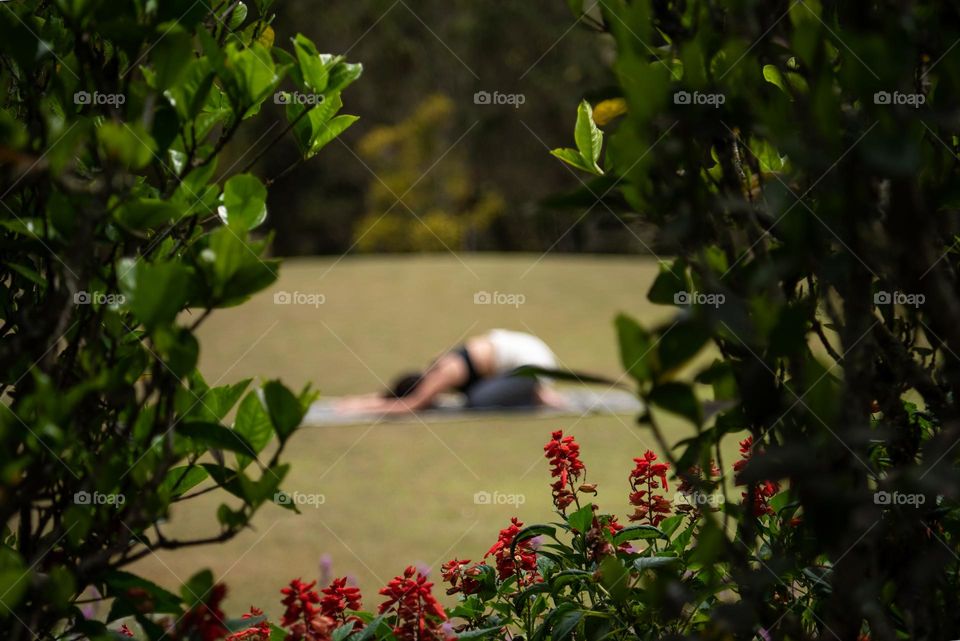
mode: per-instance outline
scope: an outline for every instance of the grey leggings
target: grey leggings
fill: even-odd
[[[537,389],[539,382],[536,377],[511,375],[507,374],[480,380],[469,386],[465,391],[467,398],[466,406],[475,409],[514,408],[525,407],[533,407],[539,404]]]

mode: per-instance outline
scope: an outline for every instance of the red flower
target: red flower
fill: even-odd
[[[452,586],[447,590],[447,594],[454,594],[461,591],[464,595],[474,594],[478,591],[480,586],[475,577],[481,572],[478,567],[467,568],[471,562],[470,560],[460,560],[454,559],[449,561],[441,566],[441,577]]]
[[[736,475],[738,476],[752,456],[753,444],[753,436],[749,436],[740,442],[739,443],[739,448],[741,459],[733,464],[733,469]],[[739,481],[736,476],[734,480]]]
[[[347,617],[344,610],[351,610],[355,611],[361,609],[361,597],[360,590],[356,587],[346,587],[347,578],[334,579],[328,587],[321,590],[324,595],[320,601],[320,611],[323,615],[341,623],[349,621],[354,622],[354,630],[359,630],[362,626],[362,621],[359,617],[353,616]]]
[[[636,508],[634,514],[628,518],[632,521],[641,521],[646,520],[650,525],[657,526],[671,511],[671,503],[663,496],[654,491],[662,488],[668,489],[666,474],[669,468],[667,463],[656,463],[657,455],[649,449],[643,457],[634,459],[635,467],[628,477],[632,491],[629,497],[630,503]]]
[[[331,618],[323,614],[316,606],[320,601],[319,595],[314,588],[316,581],[306,584],[298,578],[293,580],[288,587],[281,589],[284,598],[281,602],[286,608],[281,621],[281,626],[290,630],[285,641],[328,641],[336,622]]]
[[[759,517],[765,515],[771,515],[775,513],[768,500],[779,492],[779,484],[773,481],[765,480],[751,486],[741,494],[743,502],[748,503],[754,517]],[[741,460],[734,462],[735,485],[749,485],[741,479],[741,473],[754,454],[753,437],[750,436],[739,442],[740,448]]]
[[[551,485],[555,507],[562,512],[575,500],[576,496],[574,488],[586,469],[579,459],[579,446],[572,436],[563,436],[562,429],[552,433],[552,439],[544,446],[545,456],[550,460],[551,468],[551,476],[557,479]]]
[[[526,539],[516,544],[515,555],[511,557],[510,552],[514,539],[523,527],[523,523],[513,516],[509,526],[499,532],[498,541],[486,552],[484,558],[494,554],[499,580],[504,580],[517,574],[519,586],[532,584],[538,580],[536,554],[531,547],[531,539]]]
[[[271,634],[271,629],[270,624],[265,620],[264,620],[245,630],[234,633],[227,637],[225,641],[269,641]],[[241,619],[249,619],[263,616],[263,611],[257,608],[251,606],[249,613],[243,615]]]
[[[432,584],[412,566],[407,566],[402,576],[395,577],[379,593],[388,598],[379,606],[379,613],[383,614],[396,608],[396,622],[394,628],[394,634],[399,641],[442,641],[446,638],[441,627],[446,618],[444,610],[432,595]]]
[[[135,637],[133,633],[126,624],[122,624],[118,632],[122,636],[131,637],[129,638]]]
[[[202,641],[215,641],[227,635],[228,631],[224,624],[224,614],[221,608],[221,604],[228,590],[225,585],[219,583],[214,585],[207,597],[199,603],[195,605],[181,618],[177,627],[177,638],[183,639],[197,637]]]

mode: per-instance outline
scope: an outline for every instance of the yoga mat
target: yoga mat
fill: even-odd
[[[492,417],[558,417],[569,416],[578,417],[585,414],[604,415],[637,415],[641,410],[642,404],[631,392],[618,389],[599,391],[584,389],[557,390],[566,398],[570,408],[564,409],[541,407],[515,408],[466,409],[456,397],[445,397],[433,408],[417,412],[416,416],[406,415],[394,415],[385,417],[375,414],[360,415],[354,414],[348,415],[338,414],[334,409],[336,397],[318,400],[310,407],[302,423],[302,427],[313,427],[366,424],[378,421],[384,422],[413,421],[442,422],[478,420],[488,420]]]

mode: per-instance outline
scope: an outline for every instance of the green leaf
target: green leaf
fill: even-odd
[[[213,423],[196,422],[180,423],[176,428],[176,432],[209,449],[221,449],[249,455],[254,452],[253,448],[244,436],[224,426]]]
[[[667,539],[667,535],[660,529],[650,525],[636,525],[627,527],[617,532],[613,537],[614,544],[619,545],[625,542],[634,540]]]
[[[172,323],[188,299],[188,288],[192,272],[186,265],[175,262],[148,263],[131,259],[122,259],[117,267],[119,289],[124,297],[124,304],[147,329],[151,330],[161,325]]]
[[[214,586],[214,578],[211,570],[202,570],[191,577],[181,588],[181,597],[186,604],[191,607],[203,602]]]
[[[210,235],[208,249],[202,252],[200,258],[208,269],[209,302],[211,306],[221,307],[233,305],[243,301],[250,295],[265,288],[276,280],[280,261],[260,258],[261,247],[256,244],[245,242],[232,228],[224,226],[219,228]]]
[[[305,157],[308,159],[314,156],[324,147],[336,138],[359,119],[359,116],[349,115],[340,115],[333,118],[322,126],[313,138],[308,152]]]
[[[125,600],[131,589],[141,590],[149,595],[153,603],[154,611],[160,613],[181,613],[181,598],[156,584],[142,577],[120,570],[112,570],[104,578],[104,583],[107,588],[105,596],[120,600]],[[137,604],[128,602],[126,606],[120,611],[112,610],[106,622],[110,622],[133,613]]]
[[[194,57],[193,50],[193,37],[182,27],[176,23],[157,25],[163,34],[156,42],[150,52],[150,59],[154,67],[156,89],[163,90],[176,85],[187,70]]]
[[[650,403],[667,411],[681,416],[698,426],[702,423],[702,412],[700,404],[695,395],[692,388],[688,384],[676,382],[669,382],[655,386],[651,391],[648,398]]]
[[[567,520],[570,527],[580,533],[585,534],[591,527],[593,520],[593,508],[592,504],[588,503],[567,517]]]
[[[571,635],[583,618],[584,612],[580,610],[564,613],[553,627],[551,637],[551,641],[563,641]]]
[[[267,214],[266,202],[267,194],[266,188],[257,177],[250,174],[241,174],[231,177],[225,184],[223,194],[221,198],[222,204],[218,209],[218,213],[222,221],[229,226],[240,231],[245,232],[256,228],[266,220]]]
[[[182,121],[192,121],[199,113],[204,104],[213,85],[215,75],[212,65],[207,57],[192,60],[178,81],[167,88],[163,93]]]
[[[650,380],[658,369],[655,359],[650,334],[633,319],[623,314],[616,316],[615,322],[620,350],[621,363],[628,374],[641,384]]]
[[[297,34],[293,39],[294,48],[302,77],[307,87],[319,93],[323,93],[327,89],[331,67],[336,60],[331,56],[319,54],[313,42],[303,34]]]
[[[611,555],[605,557],[601,562],[599,567],[600,577],[600,582],[615,601],[622,602],[628,597],[630,584],[630,572],[616,556]]]
[[[254,452],[259,454],[270,441],[273,435],[273,429],[270,418],[263,406],[258,394],[250,391],[243,400],[238,409],[234,426],[234,430],[245,437],[251,445]],[[244,469],[253,460],[248,456],[239,453],[235,456],[240,470]]]
[[[132,126],[126,123],[119,123],[108,121],[97,127],[97,137],[104,154],[131,169],[141,169],[152,161],[156,155],[157,146],[152,137],[139,122],[135,122]]]
[[[169,370],[178,378],[182,378],[196,368],[199,352],[199,344],[196,338],[188,328],[176,328],[160,327],[153,335],[154,344]]]
[[[326,89],[326,93],[330,94],[341,91],[354,82],[362,75],[363,67],[361,63],[354,63],[340,62],[334,66],[330,73],[328,84]]]
[[[647,297],[653,303],[665,305],[677,305],[676,295],[691,290],[686,274],[686,261],[678,257],[671,265],[664,262],[660,262],[660,271],[649,291]]]
[[[692,322],[679,322],[673,325],[663,332],[657,346],[660,366],[665,371],[675,370],[687,364],[707,343],[711,339],[709,334],[699,323]]]
[[[603,174],[602,170],[597,163],[602,148],[603,134],[594,121],[590,104],[586,100],[582,100],[578,108],[577,117],[575,128],[575,140],[577,148],[584,162],[591,172],[597,174]]]
[[[497,636],[503,628],[500,625],[495,627],[479,628],[480,629],[468,630],[457,634],[455,638],[466,641],[474,639],[493,638]]]
[[[680,560],[676,557],[642,557],[634,560],[633,562],[634,568],[641,571],[649,569],[655,569],[669,566],[675,564]]]
[[[0,601],[0,615],[6,616],[12,612],[26,593],[31,581],[30,572],[26,567],[21,558],[14,550],[4,546],[0,548],[0,594],[4,594]]]
[[[225,49],[226,57],[223,68],[220,73],[224,81],[225,89],[234,104],[241,106],[241,117],[245,118],[256,113],[260,105],[273,90],[280,80],[276,73],[274,63],[267,49],[255,41],[249,47],[239,50],[235,44],[229,43]]]
[[[578,151],[570,148],[559,148],[551,151],[550,153],[561,160],[580,170],[592,173],[596,173],[586,161],[582,157]]]
[[[139,231],[158,227],[180,217],[180,209],[170,202],[152,198],[140,198],[120,205],[114,212],[115,219],[126,228]]]
[[[301,423],[303,416],[303,410],[296,396],[279,381],[275,380],[267,383],[263,388],[264,395],[270,419],[281,441],[285,441]]]
[[[161,493],[169,492],[171,497],[175,497],[180,496],[199,484],[208,478],[208,474],[206,470],[201,467],[193,466],[179,466],[170,469],[164,479],[160,486]]]

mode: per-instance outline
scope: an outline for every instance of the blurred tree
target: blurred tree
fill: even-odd
[[[411,116],[397,125],[377,127],[359,141],[359,151],[378,175],[370,181],[367,196],[369,212],[360,220],[355,233],[355,245],[363,251],[404,251],[473,249],[472,242],[504,209],[503,198],[494,190],[477,190],[471,182],[468,167],[461,154],[453,150],[444,158],[446,135],[455,113],[453,101],[447,96],[437,94],[427,97]]]

